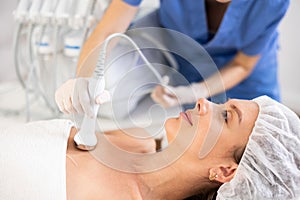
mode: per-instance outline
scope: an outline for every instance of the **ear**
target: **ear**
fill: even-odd
[[[238,164],[234,163],[229,164],[231,165],[221,165],[217,167],[212,168],[209,170],[209,174],[210,180],[214,180],[219,182],[222,183],[229,182],[234,176],[236,172],[236,170],[238,166]]]

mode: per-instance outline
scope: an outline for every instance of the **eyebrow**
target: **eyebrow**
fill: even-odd
[[[242,119],[242,113],[240,109],[234,105],[232,104],[230,104],[230,107],[237,113],[239,120],[239,125],[241,123]]]

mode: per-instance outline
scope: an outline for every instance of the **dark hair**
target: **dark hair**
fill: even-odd
[[[197,195],[192,196],[185,199],[183,200],[215,200],[217,196],[217,192],[219,188],[222,184],[215,181],[203,180],[208,182],[210,186],[210,189],[208,189],[200,191],[199,192]],[[239,147],[241,148],[237,148],[232,151],[232,155],[235,160],[236,163],[239,164],[241,160],[243,154],[245,150],[245,147]]]
[[[217,192],[220,186],[220,184],[218,187],[211,189],[205,192],[206,191],[203,191],[196,195],[189,197],[183,200],[215,200],[217,195]]]

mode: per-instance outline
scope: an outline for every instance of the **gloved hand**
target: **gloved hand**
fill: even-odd
[[[95,101],[96,104],[102,104],[110,100],[110,96],[109,91],[105,90],[94,99],[91,99],[90,96],[88,88],[89,82],[90,84],[90,79],[86,78],[77,78],[75,79],[71,79],[65,82],[61,87],[56,90],[55,96],[55,100],[58,106],[60,111],[66,114],[76,113],[80,113],[81,114],[85,113],[90,117],[94,117],[92,105],[92,101]],[[104,80],[101,84],[105,84]]]
[[[160,85],[155,87],[151,94],[152,99],[166,108],[184,104],[189,104],[194,103],[200,98],[204,98],[208,97],[208,92],[206,86],[202,83],[192,83],[191,85],[185,86],[171,87],[173,86],[166,86],[164,87]]]

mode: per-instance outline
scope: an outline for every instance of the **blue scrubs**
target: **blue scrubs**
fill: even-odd
[[[234,58],[238,51],[242,51],[245,54],[251,56],[260,54],[261,58],[248,78],[244,80],[239,84],[226,92],[226,96],[230,98],[251,99],[261,95],[267,95],[276,100],[280,101],[280,93],[277,75],[277,68],[278,64],[277,60],[278,40],[278,25],[285,14],[289,5],[289,0],[232,0],[224,16],[220,26],[216,34],[211,35],[208,30],[206,17],[205,0],[161,0],[161,4],[159,10],[159,22],[162,27],[175,30],[185,34],[189,36],[201,44],[210,55],[219,69],[223,67]],[[195,75],[195,69],[182,59],[178,59],[181,73],[191,82],[196,82],[201,81],[201,77]],[[142,0],[122,0],[136,7]]]

